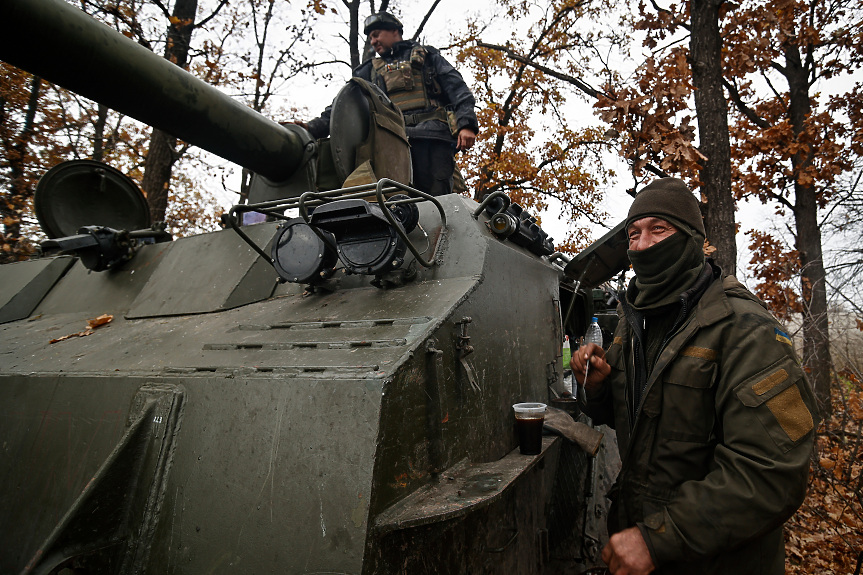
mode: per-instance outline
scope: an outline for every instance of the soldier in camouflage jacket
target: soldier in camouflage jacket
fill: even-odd
[[[682,181],[666,177],[647,186],[635,199],[627,220],[631,259],[636,276],[617,309],[620,320],[608,351],[591,344],[578,350],[571,363],[575,377],[583,382],[586,362],[590,361],[585,412],[596,421],[616,428],[623,466],[610,495],[609,542],[602,555],[615,575],[684,574],[778,575],[784,573],[784,543],[781,526],[804,501],[815,428],[819,420],[814,397],[787,335],[762,303],[732,276],[723,277],[718,267],[703,257],[704,230],[697,201]]]

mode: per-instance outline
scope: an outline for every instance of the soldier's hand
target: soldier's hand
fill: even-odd
[[[609,542],[602,551],[602,559],[607,564],[612,575],[646,575],[655,570],[655,566],[650,555],[647,545],[638,527],[631,527],[611,536]]]
[[[288,121],[287,123],[293,124],[301,127],[307,130],[308,130],[308,124],[305,122],[298,120]]]
[[[577,352],[571,357],[570,367],[576,380],[583,385],[588,393],[596,393],[601,389],[602,383],[612,370],[605,360],[605,352],[602,347],[591,343],[579,348]],[[591,363],[586,383],[584,379],[585,371],[588,361]]]
[[[461,151],[466,151],[473,147],[476,139],[476,135],[473,131],[468,128],[463,128],[458,132],[457,139],[457,149]]]

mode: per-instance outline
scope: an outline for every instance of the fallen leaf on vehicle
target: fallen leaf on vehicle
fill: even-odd
[[[104,314],[87,321],[88,326],[86,329],[76,333],[66,335],[49,341],[49,344],[53,344],[62,341],[75,337],[85,337],[93,334],[95,329],[112,321],[114,316],[108,314]]]
[[[108,323],[113,320],[113,315],[104,314],[88,321],[88,327],[92,329]]]

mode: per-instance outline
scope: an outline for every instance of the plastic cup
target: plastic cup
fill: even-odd
[[[516,421],[516,427],[518,431],[519,441],[520,453],[526,455],[536,455],[541,453],[542,443],[542,431],[544,418],[546,410],[546,404],[540,403],[518,403],[513,405]]]

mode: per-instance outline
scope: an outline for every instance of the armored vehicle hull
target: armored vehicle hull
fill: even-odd
[[[46,572],[72,556],[98,571],[211,573],[215,571],[311,573],[463,572],[489,564],[490,572],[531,573],[541,564],[542,541],[559,444],[547,437],[542,456],[519,456],[510,405],[523,400],[544,400],[560,373],[559,269],[518,247],[501,242],[471,215],[476,204],[458,195],[440,198],[449,222],[436,265],[398,289],[378,290],[364,276],[343,276],[333,293],[306,295],[296,283],[278,286],[272,269],[230,230],[147,246],[128,264],[102,274],[90,273],[77,261],[51,286],[30,286],[47,292],[27,318],[0,326],[3,457],[0,506],[3,543],[0,572]],[[423,207],[414,239],[418,244],[443,232],[437,210]],[[1,267],[5,286],[44,262],[38,260]],[[114,320],[85,336],[50,342],[83,329],[88,319],[105,314]],[[276,223],[245,228],[262,245],[273,237]],[[457,348],[464,325],[473,352],[463,359],[474,375],[473,384]]]
[[[221,231],[166,242],[163,230],[112,230],[110,221],[76,222],[59,206],[54,230],[43,246],[66,254],[0,266],[0,574],[286,573],[297,574],[481,573],[538,574],[554,554],[590,564],[596,557],[603,508],[596,506],[602,479],[586,454],[559,437],[545,436],[539,455],[519,454],[512,403],[554,399],[562,390],[562,334],[582,331],[592,302],[578,291],[588,263],[573,260],[565,271],[535,219],[501,196],[492,208],[456,195],[431,198],[388,179],[377,184],[376,202],[361,200],[369,186],[327,193],[315,191],[318,145],[305,133],[238,110],[226,98],[130,41],[90,20],[61,0],[9,0],[0,30],[0,57],[157,125],[188,112],[177,135],[271,177],[258,179],[259,197],[273,201],[234,207]],[[18,53],[21,40],[47,31],[69,43],[70,62],[88,62],[92,50],[107,68],[133,62],[146,85],[116,97],[56,62]],[[343,100],[344,118],[389,101],[361,86]],[[104,193],[105,170],[77,163],[72,174]],[[253,209],[276,221],[244,226],[233,216]],[[385,202],[381,186],[387,181],[413,197]],[[293,198],[302,219],[286,217],[280,198]],[[361,138],[374,131],[362,117],[350,129]],[[353,158],[339,157],[343,173],[355,168]],[[608,259],[604,250],[592,250],[589,261]],[[132,204],[138,191],[118,184]],[[60,203],[71,201],[60,188],[51,190]],[[603,239],[614,253],[619,240]]]

